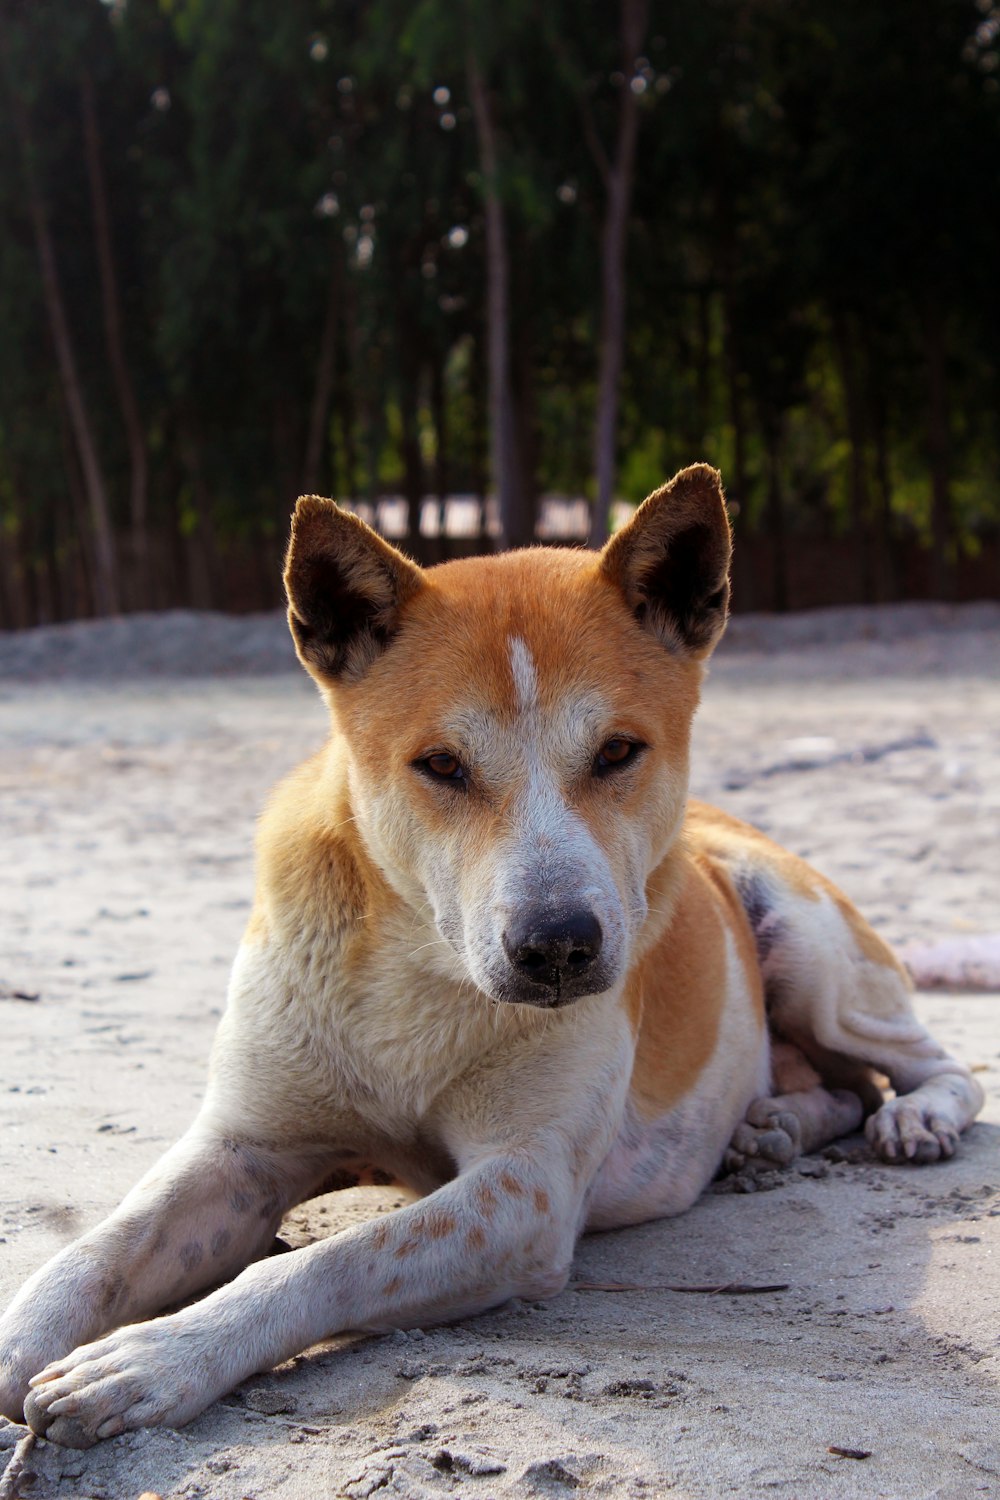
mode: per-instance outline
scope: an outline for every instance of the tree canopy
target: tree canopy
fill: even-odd
[[[995,202],[1000,181],[1000,4],[985,0],[845,4],[835,0],[523,0],[127,0],[6,0],[0,21],[0,626],[172,603],[237,609],[272,603],[291,502],[304,489],[362,504],[401,495],[415,554],[532,540],[542,495],[583,496],[592,504],[592,540],[606,533],[612,496],[634,503],[682,464],[705,458],[723,469],[739,544],[735,599],[742,607],[997,592],[1000,587],[1000,303]],[[471,495],[491,524],[470,541],[426,535],[427,498]]]

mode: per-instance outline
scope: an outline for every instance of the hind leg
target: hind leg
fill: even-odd
[[[726,866],[741,899],[754,936],[765,986],[771,1032],[797,1045],[819,1072],[825,1089],[861,1089],[868,1138],[884,1161],[931,1161],[953,1155],[959,1135],[971,1124],[984,1102],[983,1091],[963,1063],[948,1055],[913,1014],[910,981],[891,951],[833,884],[749,825],[700,803],[690,803],[686,828],[690,842]],[[872,1088],[870,1069],[887,1075],[897,1096],[885,1102]],[[815,1100],[821,1118],[830,1111],[827,1101]]]
[[[798,1048],[779,1040],[772,1044],[772,1094],[752,1101],[745,1119],[737,1127],[723,1162],[725,1170],[732,1172],[760,1166],[787,1166],[799,1155],[815,1152],[835,1139],[859,1129],[865,1113],[860,1093],[844,1088],[830,1090],[824,1086],[821,1076]]]
[[[866,1064],[887,1075],[897,1097],[876,1104],[865,1123],[866,1135],[877,1153],[884,1161],[932,1162],[953,1155],[961,1132],[970,1125],[984,1102],[982,1090],[965,1065],[947,1053],[913,1014],[910,982],[892,953],[840,892],[802,865],[807,878],[794,885],[774,871],[758,871],[757,894],[768,893],[767,913],[758,920],[758,930],[766,928],[767,952],[762,965],[771,1002],[771,1025],[799,1046],[828,1083],[849,1065]]]

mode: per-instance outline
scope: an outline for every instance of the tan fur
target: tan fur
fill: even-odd
[[[720,903],[710,870],[694,859],[687,864],[684,881],[671,922],[659,940],[630,975],[625,998],[638,1033],[629,1097],[643,1119],[660,1118],[690,1090],[716,1048],[721,1012],[726,1000],[724,932],[728,913]],[[741,911],[733,926],[746,930],[746,920]],[[754,972],[754,992],[760,991],[759,976]],[[764,1030],[763,1005],[759,1010],[759,1027]]]
[[[906,980],[888,949],[830,883],[746,825],[687,799],[689,737],[705,660],[725,623],[730,536],[719,476],[697,464],[652,496],[602,554],[540,549],[420,570],[353,518],[314,496],[299,502],[286,567],[290,625],[300,655],[331,708],[330,742],[277,789],[259,825],[256,904],[233,973],[203,1108],[188,1133],[105,1222],[35,1275],[0,1322],[0,1409],[55,1441],[80,1446],[146,1423],[182,1424],[246,1376],[344,1329],[385,1329],[459,1317],[516,1296],[552,1296],[564,1286],[578,1233],[683,1211],[720,1167],[786,1160],[861,1122],[884,1160],[946,1157],[982,1102],[977,1084],[914,1020]],[[284,1211],[313,1194],[357,1182],[392,1179],[409,1186],[417,1202],[288,1256],[266,1258]],[[873,1069],[889,1077],[898,1097],[883,1104]],[[218,1290],[164,1318],[155,1315],[213,1286]]]

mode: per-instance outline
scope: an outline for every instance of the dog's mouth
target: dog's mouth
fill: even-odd
[[[562,989],[556,988],[547,991],[535,990],[531,992],[506,990],[493,996],[495,1003],[525,1005],[537,1009],[555,1010],[567,1007],[604,991],[590,989],[569,993]]]
[[[543,1009],[560,1009],[581,1000],[602,994],[613,988],[617,980],[617,974],[609,964],[602,963],[588,967],[587,973],[576,974],[556,974],[546,977],[531,978],[511,968],[488,987],[488,992],[496,1003],[525,1005]]]

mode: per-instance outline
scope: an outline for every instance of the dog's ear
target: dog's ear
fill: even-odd
[[[358,680],[390,642],[397,629],[402,608],[423,586],[423,572],[358,518],[326,499],[307,495],[297,501],[284,573],[290,629],[301,661],[311,673],[323,679]]]
[[[704,463],[687,467],[643,502],[631,520],[608,542],[601,555],[601,572],[620,589],[637,620],[672,651],[707,656],[721,635],[727,618],[731,548],[730,529],[719,472]]]

